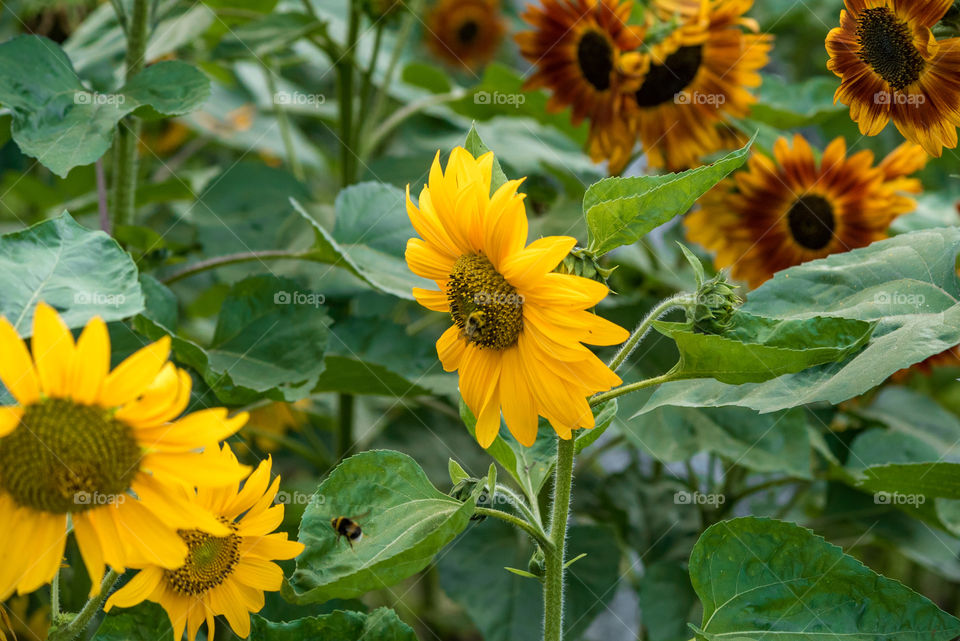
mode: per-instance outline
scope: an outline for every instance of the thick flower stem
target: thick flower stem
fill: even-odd
[[[545,609],[544,620],[544,641],[560,641],[563,633],[565,541],[573,475],[574,451],[574,439],[558,439],[558,446],[550,536],[553,549],[544,549],[545,561],[544,592]]]
[[[98,594],[89,599],[81,610],[70,622],[63,626],[51,629],[48,636],[48,641],[73,641],[81,635],[93,618],[100,610],[120,576],[121,575],[111,568],[104,577]]]
[[[131,224],[134,215],[137,168],[137,147],[140,131],[140,119],[128,115],[118,126],[113,147],[114,160],[113,189],[113,205],[114,227]],[[127,32],[126,71],[125,79],[128,83],[143,67],[148,38],[149,0],[134,0]]]
[[[646,317],[642,320],[608,365],[611,370],[617,371],[629,357],[649,331],[653,322],[674,309],[684,306],[691,298],[690,294],[681,293],[664,300],[648,313]]]

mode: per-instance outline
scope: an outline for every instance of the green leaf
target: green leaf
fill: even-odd
[[[698,198],[746,161],[752,140],[744,147],[725,156],[713,164],[679,173],[656,176],[645,176],[625,178],[613,177],[599,181],[588,188],[583,198],[583,209],[588,229],[588,248],[595,256],[600,256],[620,246],[632,244],[660,225],[689,210]]]
[[[465,471],[459,463],[452,458],[448,459],[448,470],[452,486],[455,485],[459,482],[470,478],[469,474]]]
[[[416,641],[416,635],[410,627],[401,621],[395,612],[388,608],[382,607],[369,613],[337,610],[329,614],[302,618],[287,622],[275,622],[267,620],[257,614],[252,616],[250,641],[289,641],[307,639],[329,639],[339,641]]]
[[[792,267],[779,273],[750,294],[750,299],[741,309],[745,312],[772,318],[802,320],[821,315],[879,323],[866,347],[848,360],[814,367],[765,382],[731,385],[712,380],[668,382],[656,390],[642,411],[646,412],[664,405],[701,406],[739,405],[766,412],[822,401],[837,404],[873,388],[896,372],[960,343],[960,286],[956,274],[956,257],[960,247],[960,228],[914,231],[858,249]]]
[[[677,562],[663,561],[648,566],[639,583],[639,603],[642,614],[642,620],[648,634],[649,641],[684,641],[690,637],[688,624],[691,620],[691,612],[696,602],[696,595],[691,585],[690,579],[684,566]]]
[[[442,93],[449,92],[452,88],[451,80],[443,70],[435,66],[421,62],[416,61],[407,63],[403,69],[402,76],[402,80],[407,84],[425,89],[433,93]]]
[[[930,498],[960,499],[960,463],[946,462],[891,464],[869,467],[863,470],[859,487],[870,492],[881,492]]]
[[[613,399],[600,407],[595,417],[595,427],[592,429],[580,431],[575,439],[575,446],[574,450],[575,454],[579,454],[582,450],[598,440],[611,424],[616,417],[618,409],[617,399]]]
[[[107,322],[120,320],[136,315],[144,309],[144,299],[134,262],[108,234],[83,228],[65,211],[61,216],[0,237],[0,314],[8,319],[23,337],[31,336],[33,314],[36,304],[43,301],[57,309],[65,323],[72,328],[80,327],[97,314]]]
[[[149,106],[160,112],[172,115],[187,113],[199,107],[210,95],[209,81],[200,71],[188,64],[178,61],[164,61],[147,67],[116,93],[102,94],[88,92],[80,82],[69,59],[56,43],[40,36],[21,36],[0,45],[0,102],[9,108],[13,114],[12,136],[24,153],[34,157],[62,178],[74,167],[92,163],[102,156],[111,144],[117,123],[122,117],[140,107]]]
[[[842,105],[835,104],[834,98],[836,83],[832,77],[818,76],[810,78],[801,83],[788,82],[779,76],[764,74],[762,83],[759,89],[758,102],[751,107],[750,119],[781,129],[791,129],[805,127],[818,123],[837,113],[842,111]]]
[[[441,586],[448,596],[463,607],[486,641],[513,641],[542,638],[542,589],[538,584],[505,568],[525,568],[534,548],[529,540],[507,524],[493,519],[488,519],[471,527],[449,550],[438,563]],[[619,579],[620,552],[613,534],[608,527],[595,525],[573,525],[569,528],[567,545],[571,559],[584,552],[588,555],[571,566],[567,574],[565,601],[564,639],[577,639],[612,598]]]
[[[116,608],[106,615],[93,637],[93,641],[128,641],[135,638],[149,638],[153,639],[172,638],[174,633],[167,612],[159,605],[150,601],[145,601],[132,608]]]
[[[296,401],[310,394],[324,368],[324,355],[328,339],[330,318],[319,305],[298,302],[298,284],[292,280],[263,275],[246,279],[233,286],[223,302],[211,344],[205,348],[184,338],[174,336],[172,346],[175,359],[195,369],[223,403],[239,405],[249,403],[264,397],[280,401]],[[155,340],[164,335],[172,335],[172,331],[151,318],[142,315],[135,320],[138,330]]]
[[[290,47],[298,40],[312,33],[319,32],[325,28],[325,23],[316,20],[306,14],[294,12],[272,13],[232,29],[213,51],[213,57],[222,59],[251,58],[261,59],[276,52]]]
[[[315,240],[310,259],[343,267],[375,289],[404,299],[413,300],[412,289],[416,287],[431,287],[432,283],[411,273],[403,257],[407,239],[417,236],[406,214],[404,193],[396,187],[379,183],[361,183],[342,190],[335,201],[336,220],[332,233],[319,224],[296,200],[291,201],[294,207],[314,228]]]
[[[798,372],[812,366],[841,360],[860,349],[869,339],[875,325],[862,321],[842,318],[816,317],[801,319],[772,319],[760,317],[738,310],[732,317],[732,328],[721,335],[700,333],[689,329],[686,323],[654,322],[654,328],[675,341],[680,353],[680,361],[673,371],[677,378],[710,378],[735,385],[761,382],[786,374]]]
[[[694,548],[690,560],[690,573],[693,585],[703,604],[703,622],[697,632],[697,638],[712,641],[724,638],[789,641],[811,641],[821,639],[877,640],[891,638],[907,641],[946,641],[960,634],[960,621],[937,608],[932,602],[898,582],[879,575],[809,530],[786,522],[749,517],[719,523],[706,530]]]
[[[300,528],[299,540],[307,547],[297,560],[297,569],[291,582],[293,590],[284,596],[299,603],[321,602],[333,598],[353,598],[372,590],[390,586],[418,572],[428,565],[434,556],[468,525],[475,506],[475,496],[462,503],[434,489],[419,465],[407,455],[387,450],[374,450],[345,459],[320,485],[314,499],[306,508]],[[356,518],[363,530],[363,538],[351,546],[332,529],[330,519],[339,516]]]
[[[474,123],[468,133],[465,141],[464,148],[476,158],[490,151],[481,139]],[[508,181],[499,161],[495,154],[493,165],[491,181],[491,195],[502,185]]]

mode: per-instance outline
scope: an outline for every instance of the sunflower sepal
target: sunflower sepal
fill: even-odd
[[[558,273],[574,275],[590,279],[608,285],[608,280],[618,266],[614,266],[610,268],[604,268],[600,266],[598,258],[594,253],[585,248],[577,246],[572,249],[554,271]]]

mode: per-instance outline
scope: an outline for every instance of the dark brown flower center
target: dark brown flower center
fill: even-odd
[[[640,107],[653,107],[668,102],[674,101],[676,95],[690,85],[695,78],[701,66],[703,55],[703,49],[701,45],[682,47],[667,57],[662,64],[651,66],[642,85],[636,93],[636,101]]]
[[[583,76],[597,91],[604,91],[610,88],[610,75],[614,65],[613,56],[613,48],[607,37],[597,31],[587,30],[580,38],[577,49],[577,61]]]
[[[817,195],[806,195],[797,199],[788,212],[787,216],[789,228],[795,242],[806,249],[813,250],[820,250],[824,248],[831,242],[835,228],[835,218],[832,205],[824,198]]]
[[[0,490],[7,492],[19,505],[50,513],[80,512],[128,499],[126,492],[139,469],[141,450],[129,426],[115,419],[104,409],[94,406],[80,405],[66,399],[47,399],[26,407],[19,425],[7,436],[0,439]]]
[[[523,297],[506,280],[483,255],[464,255],[456,261],[447,286],[447,294],[453,321],[467,340],[481,347],[503,350],[515,345],[523,326]]]
[[[889,84],[894,89],[899,91],[918,80],[924,68],[925,63],[922,56],[914,45],[910,25],[905,21],[898,19],[889,7],[876,7],[865,10],[860,14],[856,33],[860,47],[858,54],[861,60]]]
[[[181,530],[177,532],[188,546],[188,555],[185,564],[176,570],[164,570],[164,576],[169,586],[180,595],[197,596],[219,585],[230,576],[239,562],[240,554],[241,537],[233,533],[225,537],[218,537],[196,530]],[[236,532],[237,528],[234,523],[220,516],[220,521]]]
[[[457,38],[459,42],[466,45],[474,42],[479,33],[479,26],[475,20],[467,20],[461,24],[457,31]]]

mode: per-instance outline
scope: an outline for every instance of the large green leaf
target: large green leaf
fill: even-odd
[[[352,598],[373,590],[393,585],[426,567],[435,555],[467,526],[475,507],[475,496],[462,503],[435,489],[419,465],[407,455],[387,450],[373,450],[348,458],[335,468],[319,487],[313,501],[306,508],[300,528],[299,540],[307,547],[297,560],[297,569],[285,596],[300,603],[320,602],[333,598]],[[330,519],[338,516],[355,517],[363,530],[363,538],[351,546],[332,529]]]
[[[328,614],[297,619],[287,622],[274,622],[253,614],[251,628],[250,641],[300,641],[307,639],[346,641],[416,641],[416,635],[410,627],[401,621],[395,612],[388,608],[383,607],[368,613],[338,610]]]
[[[809,530],[786,522],[749,517],[719,523],[709,528],[695,546],[690,559],[690,572],[692,583],[703,604],[703,620],[696,637],[712,641],[725,638],[761,641],[806,641],[843,639],[870,641],[895,638],[906,641],[946,641],[960,634],[960,621],[939,609],[932,602],[898,582],[879,575]]]
[[[598,256],[620,246],[632,244],[657,227],[690,209],[699,197],[746,161],[752,141],[742,148],[727,155],[713,164],[674,174],[625,178],[613,177],[602,180],[590,186],[584,195],[583,206],[589,233],[588,249]]]
[[[533,550],[532,543],[507,524],[490,518],[472,527],[460,537],[438,563],[441,586],[448,596],[463,607],[486,641],[512,641],[541,638],[542,634],[543,601],[541,585],[533,579],[520,577],[503,569],[509,567],[526,570]],[[613,532],[607,527],[595,525],[573,525],[569,528],[567,546],[569,559],[585,552],[585,557],[570,566],[567,577],[565,601],[564,639],[577,639],[612,598],[620,578],[618,570],[620,555]]]
[[[0,314],[8,319],[23,337],[31,335],[33,314],[37,303],[43,301],[57,309],[66,324],[73,328],[82,326],[92,317],[98,315],[108,322],[131,317],[144,309],[144,299],[133,260],[105,233],[83,228],[66,212],[59,217],[39,223],[27,229],[0,237]]]
[[[407,239],[417,236],[406,214],[404,193],[396,187],[379,183],[361,183],[342,190],[336,198],[336,219],[332,233],[323,227],[294,200],[293,206],[314,228],[315,242],[310,255],[311,259],[345,268],[377,290],[402,298],[413,300],[412,287],[431,287],[432,283],[415,275],[409,270],[403,257]]]
[[[868,340],[874,325],[863,321],[839,318],[816,317],[801,319],[769,319],[739,311],[733,316],[731,329],[719,335],[696,332],[683,323],[654,322],[655,329],[675,340],[680,353],[680,361],[673,371],[678,378],[709,378],[736,385],[749,382],[762,382],[785,374],[798,372],[812,366],[841,360],[860,349]]]
[[[665,561],[649,565],[639,583],[639,603],[641,610],[643,623],[650,641],[684,641],[689,638],[689,624],[692,611],[696,602],[696,595],[691,585],[689,576],[684,566],[676,561]]]
[[[153,639],[168,638],[173,637],[173,631],[168,615],[160,605],[149,601],[145,601],[132,608],[116,608],[106,615],[93,637],[93,641],[128,641],[135,638],[149,638]]]
[[[328,339],[330,318],[321,306],[322,300],[314,294],[302,292],[295,281],[266,275],[247,278],[233,286],[221,306],[213,338],[209,346],[205,348],[185,338],[174,336],[172,345],[175,359],[195,369],[223,403],[246,404],[264,397],[275,400],[292,401],[302,399],[310,393],[324,368],[324,356]],[[136,318],[137,328],[153,340],[174,333],[148,314]]]
[[[869,246],[800,265],[781,272],[753,292],[742,310],[759,316],[799,320],[825,315],[878,323],[866,347],[845,361],[823,365],[761,383],[748,383],[735,386],[708,379],[665,383],[652,395],[643,412],[665,405],[702,406],[739,405],[765,412],[821,401],[837,404],[875,387],[895,372],[960,343],[960,286],[956,274],[956,258],[960,245],[960,229],[952,228],[911,232]]]
[[[825,76],[812,77],[801,83],[789,82],[778,76],[772,75],[764,75],[762,84],[759,89],[758,102],[750,109],[750,119],[782,129],[805,127],[822,121],[830,116],[842,111],[842,105],[837,105],[834,101],[836,83],[834,78]]]
[[[12,136],[24,153],[34,157],[62,178],[74,167],[93,163],[110,147],[118,120],[139,107],[147,105],[161,113],[172,115],[187,113],[199,107],[208,97],[210,89],[207,77],[191,65],[178,61],[166,61],[149,66],[116,93],[102,94],[89,92],[83,87],[69,59],[56,43],[40,36],[21,36],[0,45],[0,101],[13,113]]]
[[[868,491],[933,498],[960,499],[960,463],[946,462],[931,462],[927,463],[895,463],[869,467],[863,470],[859,486]]]

